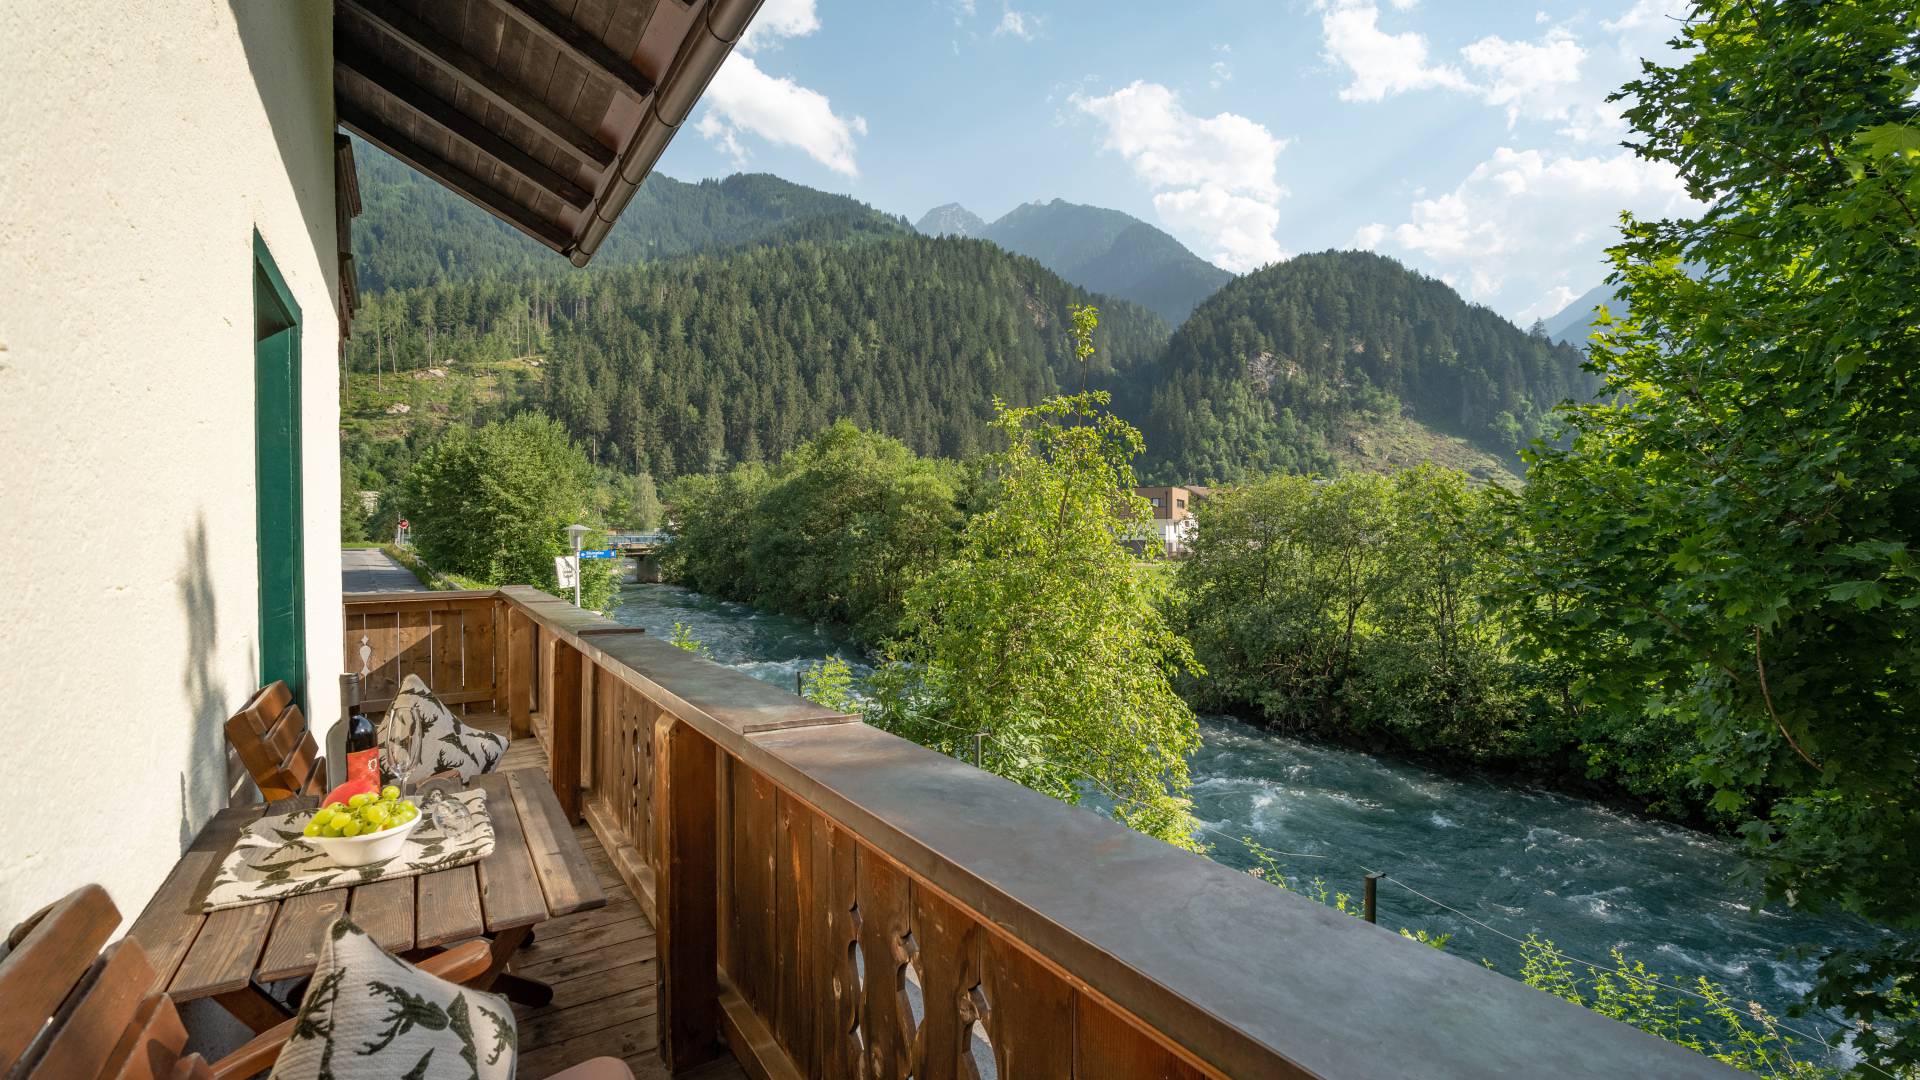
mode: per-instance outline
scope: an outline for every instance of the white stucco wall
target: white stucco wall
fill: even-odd
[[[302,309],[307,625],[312,714],[322,724],[337,716],[340,642],[331,5],[320,0],[79,0],[62,4],[0,3],[0,525],[0,929],[85,881],[101,881],[131,919],[228,790],[222,723],[258,683],[253,424],[253,232],[259,230]]]

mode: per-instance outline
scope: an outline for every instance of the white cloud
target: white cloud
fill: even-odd
[[[1208,259],[1220,266],[1240,273],[1284,259],[1288,256],[1275,239],[1281,216],[1275,203],[1232,193],[1213,186],[1156,193],[1153,201],[1158,214],[1174,233],[1209,238]]]
[[[1229,58],[1231,54],[1231,46],[1226,43],[1214,46],[1214,51],[1217,57],[1210,66],[1210,76],[1209,84],[1212,89],[1218,90],[1233,78],[1233,70]]]
[[[855,138],[867,134],[866,120],[858,116],[844,116],[835,112],[826,96],[786,78],[765,74],[751,57],[736,53],[721,66],[706,90],[707,110],[696,125],[696,131],[731,154],[739,167],[749,158],[740,136],[748,133],[774,144],[795,147],[829,169],[849,177],[858,177]]]
[[[1044,23],[1044,16],[1018,11],[1008,5],[1003,8],[1002,18],[993,31],[994,36],[1010,36],[1025,40],[1032,40],[1041,33]]]
[[[1485,37],[1462,48],[1462,57],[1485,78],[1479,90],[1481,98],[1488,105],[1506,108],[1510,126],[1523,116],[1566,121],[1575,109],[1596,101],[1591,92],[1581,87],[1581,66],[1588,54],[1565,28],[1554,28],[1537,42],[1508,41],[1498,36]]]
[[[1444,65],[1431,65],[1428,61],[1429,46],[1423,35],[1411,32],[1389,34],[1378,27],[1379,8],[1367,0],[1319,0],[1324,41],[1328,58],[1348,69],[1352,80],[1338,95],[1346,101],[1378,102],[1393,94],[1422,89],[1471,89],[1471,84],[1459,69]]]
[[[1277,178],[1277,157],[1288,143],[1255,121],[1229,112],[1201,118],[1186,111],[1173,91],[1159,84],[1138,81],[1101,98],[1074,94],[1069,100],[1082,112],[1102,122],[1106,130],[1103,146],[1122,155],[1138,178],[1156,191],[1155,209],[1174,232],[1196,241],[1208,258],[1229,270],[1243,271],[1286,257],[1274,235],[1279,222],[1278,202],[1288,194]]]
[[[1539,295],[1549,284],[1587,286],[1600,275],[1602,251],[1616,239],[1619,211],[1630,210],[1643,216],[1691,214],[1700,211],[1671,167],[1638,159],[1629,151],[1590,157],[1502,147],[1477,166],[1449,192],[1416,199],[1399,225],[1376,223],[1359,230],[1357,244],[1410,255],[1415,263],[1458,284],[1469,297],[1510,313],[1539,311],[1543,303]]]
[[[737,46],[742,51],[753,52],[763,48],[777,47],[781,39],[807,36],[820,29],[815,0],[765,0]]]
[[[858,177],[856,138],[868,133],[865,118],[835,113],[828,97],[787,77],[768,74],[750,54],[775,49],[786,39],[804,37],[820,29],[816,0],[765,0],[735,51],[714,76],[703,98],[706,107],[694,129],[731,156],[736,167],[744,167],[752,156],[742,136],[754,136],[773,144],[795,147],[829,169],[849,177]]]
[[[1613,33],[1651,30],[1660,31],[1662,38],[1671,36],[1677,31],[1693,7],[1691,0],[1636,0],[1633,6],[1616,19],[1602,22],[1603,29]]]
[[[1689,9],[1689,0],[1638,0],[1616,20],[1600,22],[1607,40],[1584,42],[1567,26],[1555,26],[1545,11],[1536,13],[1535,22],[1547,27],[1538,39],[1513,41],[1497,35],[1485,36],[1459,48],[1460,64],[1435,61],[1427,37],[1414,31],[1391,33],[1380,27],[1381,7],[1373,0],[1315,0],[1321,15],[1325,55],[1350,77],[1338,95],[1345,101],[1377,102],[1399,94],[1423,90],[1442,90],[1471,95],[1487,105],[1505,110],[1510,129],[1523,120],[1557,122],[1557,133],[1584,142],[1617,141],[1626,127],[1620,108],[1605,101],[1608,95],[1637,70],[1640,57],[1658,55]]]
[[[1549,317],[1562,311],[1581,294],[1567,285],[1557,285],[1550,288],[1534,302],[1517,312],[1514,322],[1524,327],[1530,326],[1535,320]]]

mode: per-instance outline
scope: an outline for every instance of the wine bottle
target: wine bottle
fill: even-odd
[[[346,749],[350,755],[377,748],[377,733],[374,723],[363,713],[356,711],[350,716],[346,742]]]

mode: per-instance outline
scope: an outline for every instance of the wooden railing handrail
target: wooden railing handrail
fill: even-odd
[[[347,609],[357,608],[390,610],[396,607],[412,606],[443,607],[458,601],[493,601],[502,594],[499,589],[480,589],[476,590],[452,590],[385,592],[359,592],[343,594],[343,607]]]
[[[1191,1075],[1348,1077],[1496,1075],[1722,1077],[1734,1074],[1716,1062],[1319,904],[1030,790],[643,634],[605,633],[617,624],[534,589],[515,585],[488,594],[592,665],[593,673],[631,688],[747,770],[819,813],[983,927],[990,927],[1074,988],[1106,1004],[1186,1059]],[[350,598],[349,605],[383,604],[442,593]],[[663,979],[669,931],[662,911]],[[646,849],[658,837],[629,840]]]

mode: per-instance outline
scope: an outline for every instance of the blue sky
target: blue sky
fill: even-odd
[[[1513,3],[1459,0],[939,0],[766,0],[754,25],[658,168],[683,180],[754,169],[853,196],[912,220],[939,203],[958,202],[990,220],[1023,202],[1056,198],[1122,209],[1169,231],[1202,256],[1237,272],[1325,247],[1371,247],[1449,281],[1465,295],[1522,322],[1553,312],[1603,278],[1602,254],[1622,209],[1654,215],[1694,210],[1672,173],[1619,147],[1625,128],[1604,98],[1669,38],[1685,5],[1675,0]]]

